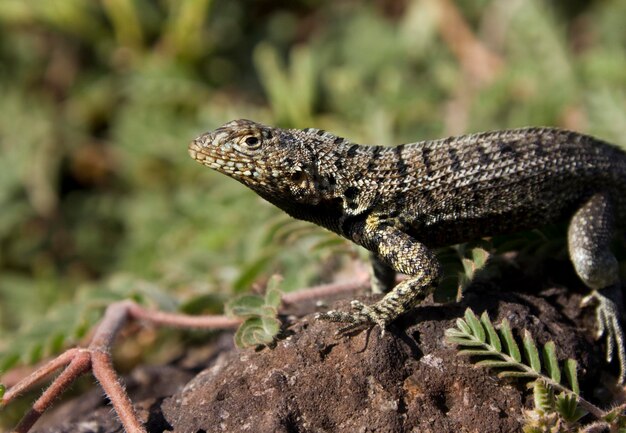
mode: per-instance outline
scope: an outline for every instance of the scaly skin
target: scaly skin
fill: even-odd
[[[369,306],[353,300],[353,312],[331,311],[318,315],[321,319],[348,323],[347,329],[375,324],[382,328],[419,303],[437,286],[442,271],[432,249],[482,237],[530,229],[569,219],[568,243],[571,259],[578,274],[598,302],[597,311],[599,331],[608,334],[607,352],[609,361],[616,349],[621,366],[620,382],[624,381],[626,354],[620,320],[622,305],[617,262],[608,247],[615,230],[622,229],[626,216],[626,154],[617,148],[589,136],[553,128],[529,128],[482,133],[390,147],[358,145],[324,131],[310,128],[302,130],[273,128],[247,120],[236,120],[197,138],[189,146],[190,155],[199,162],[239,181],[294,217],[320,225],[370,250],[373,258],[373,289],[387,294],[378,302]],[[396,272],[407,274],[409,278],[393,287]]]

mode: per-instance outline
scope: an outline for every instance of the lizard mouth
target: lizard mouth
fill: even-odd
[[[208,152],[206,151],[208,147],[213,141],[213,133],[205,133],[196,138],[189,143],[188,150],[189,155],[194,159],[199,162],[204,163],[208,159],[212,159]]]
[[[212,131],[201,135],[189,143],[188,152],[191,157],[198,162],[208,167],[235,178],[239,178],[243,176],[250,176],[251,172],[247,167],[243,159],[234,160],[230,154],[224,150],[220,144],[221,137],[219,131]]]

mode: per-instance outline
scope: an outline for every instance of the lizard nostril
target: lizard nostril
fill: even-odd
[[[188,146],[188,151],[190,156],[196,160],[200,160],[199,156],[205,148],[213,142],[211,133],[206,133],[192,140]]]
[[[190,149],[192,146],[199,150],[211,146],[215,142],[214,138],[215,138],[213,133],[209,132],[208,132],[201,135],[194,139],[190,145]]]

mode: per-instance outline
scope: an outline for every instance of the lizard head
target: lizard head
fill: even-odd
[[[327,178],[319,173],[318,155],[324,147],[317,136],[304,130],[283,129],[270,127],[248,120],[233,120],[215,130],[203,134],[189,144],[189,153],[194,159],[203,164],[235,179],[252,189],[260,195],[281,207],[282,202],[294,202],[314,205],[325,199],[332,198]]]

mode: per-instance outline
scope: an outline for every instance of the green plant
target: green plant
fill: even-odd
[[[588,132],[613,143],[626,145],[625,45],[623,26],[626,2],[588,1],[562,11],[556,3],[529,0],[504,8],[494,2],[455,2],[472,32],[503,59],[503,73],[475,92],[446,40],[440,34],[438,1],[408,1],[401,12],[390,13],[387,2],[312,2],[307,0],[251,2],[213,0],[163,1],[125,0],[48,2],[35,0],[0,0],[0,262],[0,366],[29,363],[74,343],[99,319],[105,303],[134,294],[109,289],[120,278],[151,285],[160,298],[180,301],[170,304],[199,315],[267,280],[272,273],[281,273],[285,293],[313,284],[327,282],[349,262],[337,250],[356,256],[354,247],[332,235],[290,220],[233,181],[198,167],[187,155],[185,143],[201,132],[241,116],[283,126],[324,128],[360,143],[395,144],[457,133],[529,125],[557,125]],[[478,269],[479,258],[466,249],[445,249],[446,280],[438,295],[446,299],[455,299],[469,279],[457,278]],[[530,247],[526,237],[506,248],[511,251]],[[0,431],[7,424],[5,411],[0,416]],[[90,303],[88,292],[103,301]],[[532,244],[546,248],[545,238]]]
[[[225,309],[227,314],[244,319],[244,321],[235,333],[235,343],[239,348],[254,347],[261,345],[268,345],[273,342],[280,329],[281,322],[277,319],[278,309],[281,303],[281,292],[279,289],[281,278],[274,274],[268,282],[265,295],[263,296],[246,294],[236,297],[227,303]]]
[[[561,393],[556,397],[553,389],[542,380],[537,379],[532,383],[534,402],[534,409],[525,411],[525,424],[523,428],[524,433],[542,433],[546,432],[555,433],[564,433],[574,431],[578,422],[587,412],[580,408],[574,394]]]
[[[560,367],[554,342],[550,341],[545,344],[540,352],[532,336],[528,330],[523,331],[521,351],[508,322],[505,318],[496,329],[485,311],[479,319],[472,310],[467,308],[463,318],[457,318],[456,327],[445,330],[446,340],[459,347],[459,355],[472,356],[472,362],[477,366],[495,369],[499,378],[512,377],[533,380],[534,409],[525,412],[526,423],[524,433],[548,433],[573,432],[586,428],[579,423],[580,419],[588,413],[592,414],[598,421],[614,428],[620,428],[626,421],[626,415],[622,407],[609,411],[604,411],[586,400],[580,395],[576,360],[568,359]],[[567,384],[562,383],[563,374],[567,380]]]

